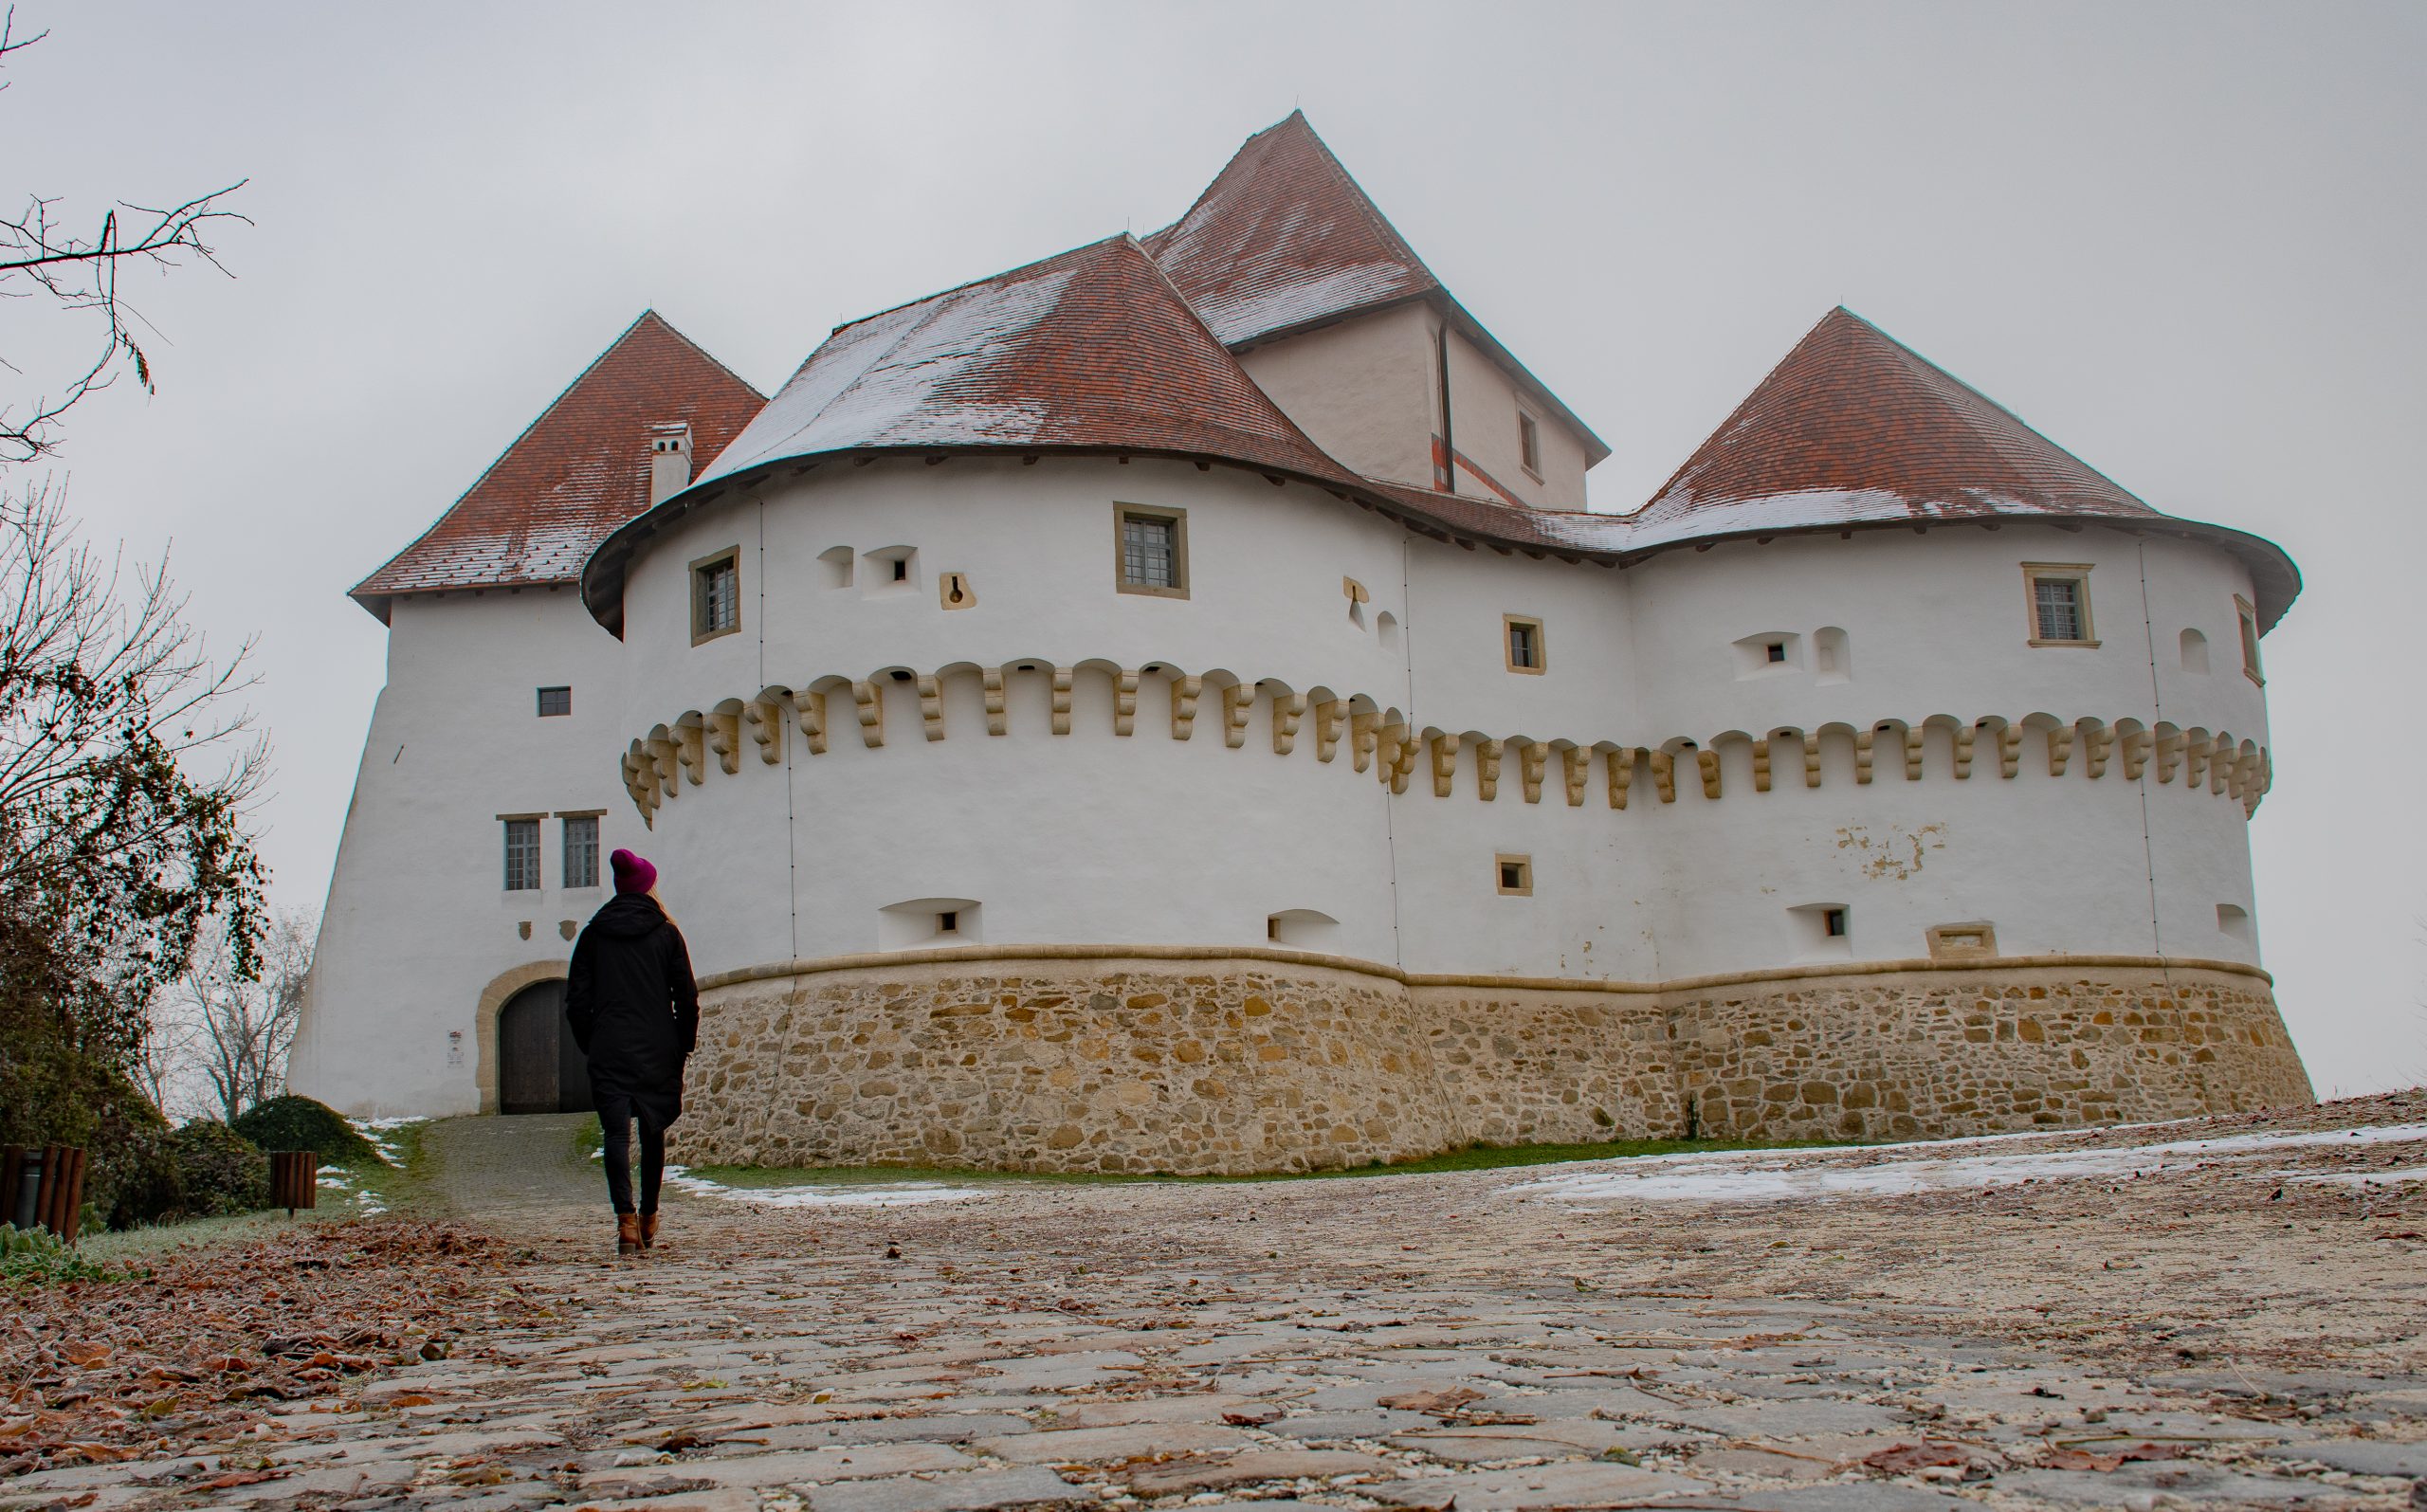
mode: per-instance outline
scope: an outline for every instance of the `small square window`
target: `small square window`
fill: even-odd
[[[1848,934],[1848,910],[1842,907],[1825,909],[1823,919],[1825,935],[1830,938],[1845,938]]]
[[[1782,642],[1770,642],[1765,647],[1765,661],[1770,664],[1783,664],[1786,660],[1786,649]]]
[[[942,935],[954,935],[958,933],[958,914],[957,910],[940,911],[938,916],[938,934]]]
[[[1524,855],[1502,854],[1495,857],[1495,871],[1498,894],[1511,896],[1531,896],[1532,890],[1530,857]]]
[[[909,574],[909,561],[903,557],[894,557],[891,563],[891,579],[895,582],[907,582]]]
[[[504,891],[538,890],[540,886],[539,818],[504,819]]]
[[[692,590],[692,640],[695,645],[739,629],[738,548],[730,548],[691,563]]]
[[[563,886],[569,889],[593,888],[598,886],[599,817],[595,815],[570,815],[563,818]]]
[[[538,717],[567,717],[571,711],[571,691],[569,686],[540,687],[537,689],[537,711]]]
[[[1539,480],[1541,476],[1541,455],[1539,427],[1534,417],[1521,410],[1518,414],[1521,461],[1525,470]]]
[[[2024,563],[2023,568],[2027,591],[2028,644],[2034,647],[2096,647],[2089,587],[2090,568],[2088,564]]]
[[[1185,511],[1123,504],[1116,506],[1116,582],[1120,592],[1182,598],[1189,596],[1186,521]]]
[[[2261,665],[2259,645],[2260,635],[2255,609],[2251,603],[2236,596],[2235,600],[2244,672],[2254,683],[2263,685],[2265,681]]]
[[[1505,659],[1507,671],[1539,675],[1545,671],[1547,664],[1546,643],[1542,622],[1536,618],[1504,614]]]

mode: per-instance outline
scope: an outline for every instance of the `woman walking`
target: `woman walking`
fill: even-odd
[[[684,938],[655,896],[656,868],[645,859],[619,847],[610,858],[616,894],[583,929],[572,956],[565,1001],[567,1023],[587,1058],[595,1108],[602,1125],[608,1191],[618,1220],[618,1256],[635,1255],[655,1243],[666,1129],[680,1116],[684,1063],[697,1043],[698,995]],[[632,1193],[630,1127],[638,1122],[642,1175],[637,1210]]]

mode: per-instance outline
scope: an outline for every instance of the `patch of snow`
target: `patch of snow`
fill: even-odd
[[[1898,1158],[1863,1163],[1827,1162],[1811,1152],[1749,1151],[1605,1161],[1513,1187],[1510,1191],[1573,1202],[1631,1200],[1728,1202],[1892,1195],[1993,1188],[2035,1181],[2129,1178],[2215,1162],[2251,1159],[2291,1149],[2359,1146],[2427,1140],[2427,1124],[2416,1123],[2326,1131],[2272,1132],[2098,1148]],[[1966,1139],[1934,1146],[1909,1144],[1846,1153],[1853,1157],[1989,1142]]]
[[[401,1152],[392,1136],[397,1131],[428,1120],[418,1117],[396,1117],[374,1119],[349,1118],[346,1121],[371,1144],[383,1163],[393,1168],[401,1162]]]
[[[2290,1179],[2302,1182],[2341,1185],[2356,1189],[2427,1180],[2427,1166],[2420,1166],[2366,1173],[2294,1175]]]
[[[983,1192],[931,1181],[756,1188],[733,1187],[690,1175],[684,1167],[668,1165],[665,1174],[666,1184],[695,1194],[771,1208],[893,1207],[977,1198]]]

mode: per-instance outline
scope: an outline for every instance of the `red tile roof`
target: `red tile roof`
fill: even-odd
[[[455,589],[559,583],[575,580],[592,551],[619,524],[648,508],[650,425],[686,420],[692,427],[695,465],[721,452],[766,402],[760,394],[649,310],[642,315],[565,390],[428,532],[352,590],[350,595],[385,622],[393,595]]]
[[[1305,435],[1241,368],[1134,238],[1124,234],[844,326],[830,337],[686,493],[619,529],[597,552],[583,574],[585,598],[604,625],[620,624],[623,565],[641,540],[726,483],[777,464],[848,453],[1047,450],[1175,456],[1219,461],[1347,490],[1363,484]]]

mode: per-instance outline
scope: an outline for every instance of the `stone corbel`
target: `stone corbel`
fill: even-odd
[[[1353,769],[1359,774],[1367,771],[1375,756],[1378,744],[1380,717],[1378,713],[1357,713],[1350,716],[1349,724]]]
[[[1130,737],[1134,732],[1140,672],[1123,668],[1114,675],[1114,733],[1119,737]]]
[[[1002,737],[1008,734],[1006,679],[999,668],[982,670],[981,676],[987,729],[990,737]]]
[[[1753,774],[1756,792],[1769,792],[1772,788],[1772,740],[1766,736],[1753,740]]]
[[[703,727],[700,725],[685,724],[677,727],[675,734],[679,765],[693,786],[703,783],[707,756]]]
[[[2113,747],[2113,733],[2110,727],[2097,726],[2085,732],[2085,754],[2086,774],[2093,779],[2103,776]]]
[[[757,746],[762,765],[780,765],[783,759],[783,717],[781,704],[776,701],[761,699],[745,705],[743,714],[751,728],[752,737]]]
[[[1549,748],[1545,742],[1528,742],[1520,749],[1523,794],[1525,802],[1535,804],[1540,802]]]
[[[2049,773],[2052,777],[2062,777],[2068,767],[2074,737],[2074,729],[2071,726],[2061,726],[2050,729],[2047,733],[2049,759]]]
[[[1337,699],[1323,701],[1314,706],[1317,759],[1321,762],[1329,764],[1335,756],[1346,720],[1346,705]]]
[[[1873,775],[1875,733],[1868,729],[1854,733],[1855,774],[1857,785],[1870,785]]]
[[[1629,791],[1633,780],[1634,762],[1634,748],[1620,747],[1606,753],[1605,766],[1610,808],[1621,811],[1627,809]]]
[[[1722,796],[1721,766],[1718,752],[1703,748],[1695,753],[1703,791],[1706,799],[1716,800]]]
[[[1224,685],[1222,692],[1225,743],[1228,748],[1237,749],[1245,746],[1248,726],[1255,697],[1254,685],[1242,682]]]
[[[1584,747],[1569,746],[1561,750],[1564,787],[1567,804],[1572,807],[1582,807],[1589,774],[1590,754]]]
[[[1675,801],[1674,762],[1671,755],[1664,751],[1653,750],[1649,753],[1650,766],[1660,802],[1666,804]]]
[[[1074,673],[1071,667],[1056,666],[1051,670],[1051,734],[1065,737],[1070,733]]]
[[[2144,729],[2129,732],[2122,737],[2121,745],[2124,777],[2129,781],[2139,781],[2152,753],[2154,742],[2153,732]]]
[[[2159,782],[2163,785],[2172,781],[2179,762],[2183,753],[2185,741],[2183,736],[2179,732],[2172,735],[2161,735],[2156,741],[2156,761]]]
[[[943,740],[946,735],[940,679],[937,675],[921,674],[916,683],[925,739],[931,742]]]
[[[825,754],[828,748],[827,696],[824,692],[806,692],[794,694],[796,719],[811,754],[814,756]]]
[[[1998,735],[2001,777],[2009,779],[2017,776],[2023,731],[2018,725],[2008,724],[2000,728]]]
[[[1432,766],[1435,796],[1446,798],[1452,793],[1457,758],[1461,748],[1461,736],[1444,733],[1433,737],[1431,741]]]
[[[1477,743],[1477,773],[1479,799],[1487,802],[1495,800],[1505,742],[1496,738],[1484,738]]]
[[[717,758],[719,768],[727,775],[738,774],[739,762],[740,713],[737,711],[731,713],[712,712],[705,716],[705,736],[709,749]]]
[[[867,748],[880,748],[885,744],[884,719],[884,702],[881,690],[875,683],[865,681],[854,681],[851,687],[864,744]]]
[[[1309,701],[1305,694],[1276,695],[1272,701],[1272,747],[1276,755],[1286,756],[1293,752],[1297,729]]]
[[[1806,787],[1812,789],[1819,787],[1821,783],[1820,741],[1816,733],[1806,732],[1802,737],[1803,746],[1804,778]]]
[[[1418,757],[1418,742],[1411,738],[1411,733],[1405,725],[1394,727],[1398,730],[1398,738],[1396,743],[1396,757],[1390,778],[1393,794],[1404,794]]]
[[[1171,735],[1174,739],[1185,741],[1191,738],[1204,683],[1200,676],[1183,675],[1174,677],[1170,686],[1171,705]]]
[[[679,795],[679,777],[681,756],[680,744],[669,737],[651,738],[645,746],[663,798],[673,799]]]
[[[1977,728],[1972,726],[1961,726],[1952,730],[1954,752],[1954,774],[1960,780],[1968,779],[1971,774]]]
[[[2185,736],[2184,752],[2186,759],[2186,787],[2196,788],[2205,780],[2212,746],[2208,737]]]
[[[1925,746],[1925,729],[1920,726],[1907,726],[1904,734],[1906,775],[1908,781],[1919,781],[1924,774],[1924,756]]]
[[[2219,735],[2214,744],[2209,789],[2212,795],[2221,794],[2226,789],[2237,758],[2230,735]]]

